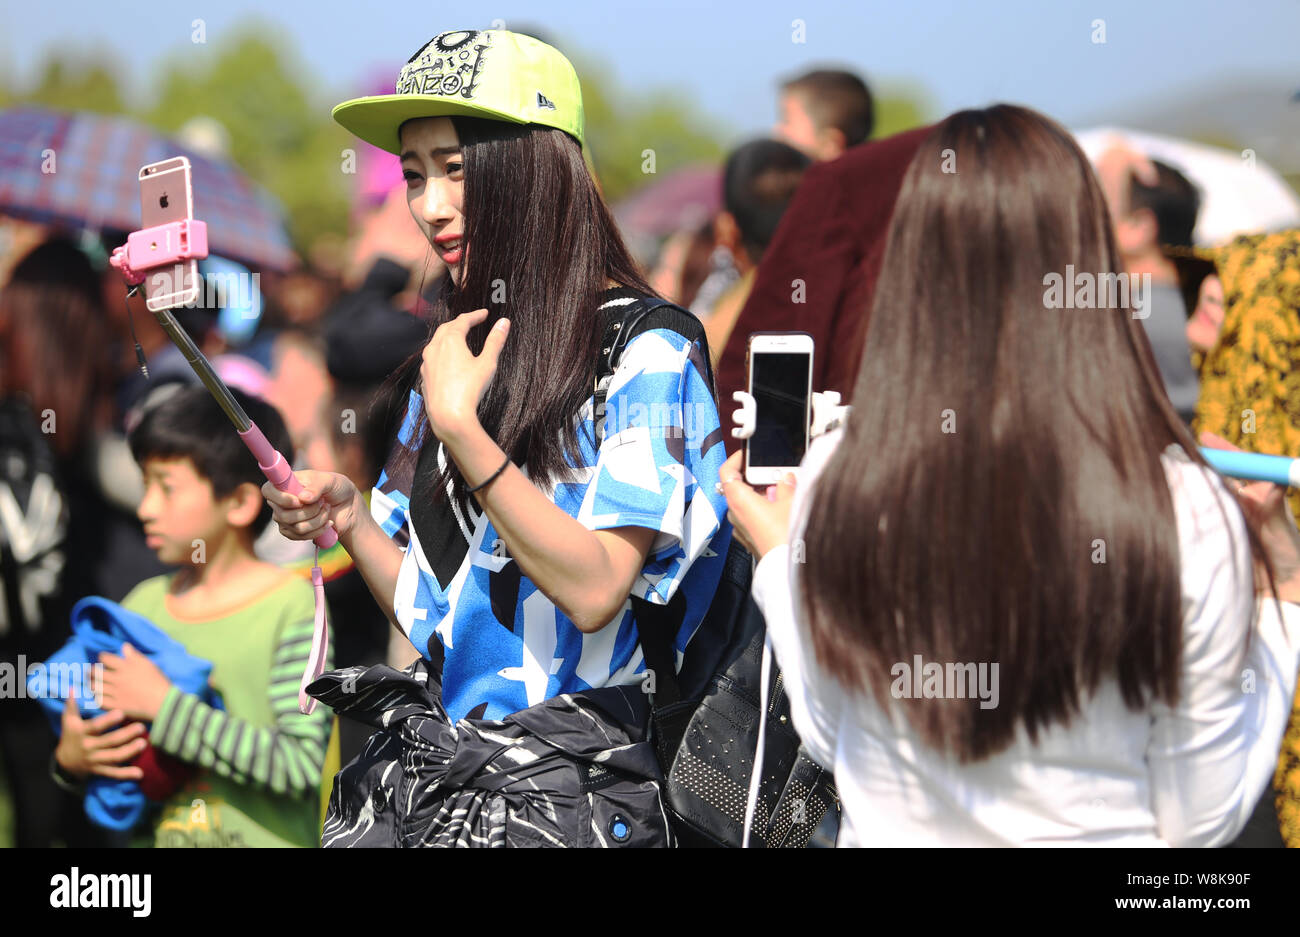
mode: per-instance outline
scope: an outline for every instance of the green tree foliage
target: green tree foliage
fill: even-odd
[[[47,58],[32,86],[0,88],[0,102],[105,113],[123,113],[165,133],[174,134],[190,119],[201,115],[215,119],[229,131],[229,159],[281,201],[294,247],[305,255],[319,234],[346,234],[352,178],[345,170],[344,150],[356,142],[328,117],[334,94],[305,86],[300,77],[305,74],[275,37],[277,30],[264,24],[248,23],[230,35],[184,45],[161,64],[148,86],[158,89],[155,99],[127,109],[116,76],[124,71],[103,60],[75,65],[70,56]]]
[[[574,57],[575,67],[581,77],[587,144],[607,201],[614,203],[673,169],[702,162],[720,162],[726,153],[722,142],[728,135],[725,128],[705,127],[706,119],[664,91],[638,98],[620,89],[604,65]],[[653,150],[654,176],[643,171],[647,164],[646,150]]]
[[[172,135],[197,115],[213,118],[229,131],[229,159],[281,201],[294,247],[306,257],[318,237],[346,235],[353,184],[345,154],[357,147],[357,141],[328,117],[331,106],[344,96],[337,89],[318,86],[319,76],[299,61],[284,39],[281,26],[251,20],[230,33],[208,35],[205,42],[183,42],[151,75],[147,86],[156,90],[154,97],[129,108],[117,76],[125,70],[104,58],[86,60],[66,52],[48,57],[28,89],[0,81],[0,104],[27,103],[50,107],[125,114]],[[720,164],[736,132],[696,110],[689,96],[662,91],[637,94],[619,86],[607,65],[569,50],[582,81],[589,153],[608,201],[616,202],[679,167],[702,163]],[[877,138],[924,123],[929,108],[920,92],[898,87],[877,96]],[[653,151],[653,175],[647,172],[648,151]],[[775,93],[756,85],[754,94]]]
[[[329,118],[330,96],[304,85],[300,77],[308,73],[279,42],[266,38],[277,34],[274,26],[248,23],[235,34],[185,49],[164,62],[155,86],[162,89],[155,103],[142,113],[145,120],[162,131],[174,133],[195,115],[206,115],[219,121],[229,132],[231,160],[281,200],[294,246],[304,254],[320,233],[346,233],[352,177],[345,172],[342,151],[356,142]]]
[[[125,113],[125,108],[115,75],[118,70],[114,63],[99,59],[76,63],[65,61],[59,57],[47,56],[40,68],[36,84],[20,98],[24,103],[57,109],[73,109],[112,114]]]
[[[875,125],[871,139],[879,139],[915,128],[936,119],[933,108],[924,92],[918,88],[904,85],[886,85],[878,92],[873,88],[875,115]]]

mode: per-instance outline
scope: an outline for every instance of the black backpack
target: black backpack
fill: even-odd
[[[674,667],[673,641],[681,610],[631,598],[648,671],[654,671],[650,732],[664,775],[663,796],[679,846],[740,847],[762,709],[767,715],[761,782],[750,837],[751,845],[767,847],[832,846],[839,825],[839,802],[832,776],[805,753],[792,724],[779,670],[773,664],[768,699],[761,699],[761,668],[766,629],[764,618],[751,596],[753,558],[733,536],[714,599],[686,651],[680,672]],[[597,377],[595,425],[602,426],[606,388],[624,349],[638,333],[662,327],[701,344],[710,390],[717,397],[703,325],[690,311],[660,299],[642,299],[607,311]]]

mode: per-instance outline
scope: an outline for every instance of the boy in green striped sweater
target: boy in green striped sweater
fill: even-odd
[[[148,659],[128,647],[122,656],[104,655],[103,707],[130,720],[125,728],[85,721],[64,730],[58,762],[65,772],[82,776],[105,766],[105,754],[128,761],[143,749],[144,723],[152,723],[146,738],[158,750],[200,768],[163,806],[152,835],[155,846],[319,846],[320,836],[320,783],[330,731],[328,708],[320,707],[309,717],[298,712],[298,686],[310,652],[313,630],[313,592],[307,581],[256,558],[252,540],[270,519],[270,508],[260,494],[262,475],[216,403],[201,385],[182,389],[147,411],[129,439],[147,487],[138,511],[150,546],[164,562],[181,566],[177,572],[140,583],[121,603],[181,642],[191,654],[212,662],[211,685],[222,695],[223,712],[174,687]],[[235,392],[243,408],[276,448],[292,460],[292,447],[282,419],[271,405]]]

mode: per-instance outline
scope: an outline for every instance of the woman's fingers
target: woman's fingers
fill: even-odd
[[[787,472],[777,483],[766,488],[765,494],[769,502],[776,503],[792,499],[795,485],[795,477],[793,473]]]
[[[305,508],[281,512],[280,509],[273,509],[273,517],[283,535],[292,539],[314,539],[314,536],[330,525],[329,509],[323,505],[311,505]]]
[[[742,471],[743,451],[739,449],[729,457],[720,468],[719,472],[720,480],[725,483],[731,480],[742,478]]]
[[[724,463],[719,472],[719,489],[726,499],[731,511],[745,518],[752,514],[755,505],[764,503],[767,496],[760,494],[744,481],[740,468],[743,455],[738,451]]]
[[[485,321],[488,315],[488,309],[484,308],[480,308],[460,315],[453,320],[453,324],[462,332],[468,332],[470,328],[479,323]]]
[[[272,517],[283,535],[289,539],[302,540],[313,539],[329,527],[332,498],[339,489],[338,479],[331,473],[306,470],[294,474],[303,488],[296,495],[281,491],[269,482],[262,486],[263,496],[272,507]]]
[[[1157,185],[1158,175],[1149,157],[1135,149],[1125,142],[1117,140],[1106,147],[1099,155],[1095,164],[1096,173],[1113,212],[1123,212],[1129,209],[1129,177],[1135,177],[1141,182],[1149,186]]]
[[[1249,500],[1267,511],[1275,510],[1283,500],[1285,491],[1281,486],[1268,482],[1247,482],[1239,486],[1238,493],[1243,498]]]
[[[300,495],[307,493],[294,494],[280,490],[268,480],[261,486],[261,492],[265,500],[275,508],[296,508],[302,506],[304,502]]]
[[[321,531],[329,525],[329,507],[323,502],[295,509],[284,509],[273,506],[273,518],[283,534],[291,539],[313,539],[307,535]]]
[[[454,333],[458,333],[462,336],[466,335],[471,328],[487,318],[489,311],[485,308],[481,308],[460,315],[449,321],[444,323],[437,328],[431,341],[426,346],[424,359],[428,360],[429,349],[433,347],[439,338],[439,334],[445,330]]]
[[[761,494],[742,479],[736,478],[729,481],[724,478],[722,483],[723,493],[727,500],[729,507],[746,517],[753,512],[756,506],[768,504],[768,498],[766,493]]]
[[[1199,441],[1201,445],[1207,448],[1229,451],[1235,451],[1239,452],[1243,450],[1217,435],[1207,431],[1202,431],[1199,435]]]
[[[308,520],[304,520],[289,524],[279,524],[280,530],[287,538],[302,540],[312,540],[331,525],[326,512],[319,517]]]
[[[323,515],[328,513],[328,505],[321,500],[298,508],[280,508],[273,505],[273,517],[280,525],[292,525],[304,522],[312,522],[317,520]]]
[[[262,485],[261,491],[264,497],[273,507],[296,508],[311,504],[321,499],[321,493],[331,490],[336,486],[335,473],[310,470],[299,470],[293,475],[302,488],[297,494],[282,491],[268,481]]]
[[[510,323],[508,319],[502,318],[497,321],[490,330],[486,338],[482,352],[478,357],[480,361],[485,363],[495,370],[501,352],[507,339]]]
[[[1288,517],[1285,495],[1286,490],[1283,486],[1264,481],[1236,482],[1235,491],[1242,506],[1258,522],[1263,523],[1275,518]],[[1240,452],[1244,451],[1221,437],[1207,431],[1202,431],[1198,438],[1201,445],[1211,449]]]
[[[738,451],[730,457],[720,469],[718,488],[727,500],[727,518],[732,525],[734,534],[753,555],[760,558],[773,548],[785,542],[795,484],[793,473],[787,473],[774,485],[766,487],[762,492],[753,489],[740,475],[741,455]]]

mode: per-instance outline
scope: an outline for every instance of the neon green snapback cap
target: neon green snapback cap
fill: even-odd
[[[584,120],[580,84],[572,64],[556,49],[534,38],[504,30],[457,30],[438,34],[410,58],[399,73],[394,94],[358,98],[338,104],[331,113],[337,122],[361,139],[393,154],[400,154],[399,127],[404,121],[415,118],[462,115],[553,127],[565,131],[583,145]]]

